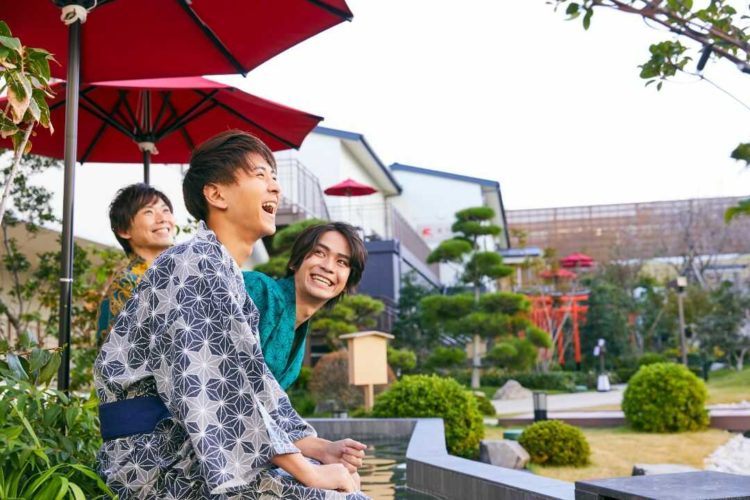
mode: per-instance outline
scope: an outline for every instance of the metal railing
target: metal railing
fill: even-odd
[[[279,214],[302,214],[309,218],[314,218],[330,220],[330,214],[324,198],[324,194],[317,177],[313,174],[297,159],[279,159],[277,163],[277,173],[279,182],[282,188],[282,196]]]
[[[354,198],[345,201],[338,205],[330,207],[329,211],[333,220],[342,220],[361,228],[366,239],[377,240],[397,239],[418,259],[426,264],[431,251],[429,247],[407,220],[392,204],[387,201],[380,203],[362,203]],[[439,276],[438,265],[428,265],[435,275]]]

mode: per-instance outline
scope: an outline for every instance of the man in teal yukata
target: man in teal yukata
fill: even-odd
[[[353,292],[361,278],[367,258],[365,246],[354,227],[341,221],[308,227],[295,240],[287,266],[286,277],[276,280],[260,272],[243,272],[243,278],[248,294],[261,312],[259,330],[262,350],[268,367],[284,390],[288,389],[298,377],[302,366],[309,323],[312,316],[324,306],[331,306],[345,294]]]

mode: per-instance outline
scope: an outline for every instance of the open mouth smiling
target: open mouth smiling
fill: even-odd
[[[312,274],[311,277],[312,280],[322,284],[328,287],[329,287],[333,286],[333,282],[329,279],[317,274]]]
[[[274,215],[277,209],[277,204],[274,202],[264,202],[262,205],[262,209],[267,213],[273,215]]]

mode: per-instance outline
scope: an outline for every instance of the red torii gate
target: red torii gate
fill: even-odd
[[[548,332],[553,341],[557,343],[559,365],[564,365],[564,334],[563,327],[566,319],[570,318],[572,326],[572,337],[575,361],[578,366],[581,362],[580,333],[580,324],[585,323],[588,307],[585,303],[589,297],[587,293],[573,293],[556,296],[546,295],[532,295],[528,297],[532,304],[531,313],[531,321],[539,328]]]

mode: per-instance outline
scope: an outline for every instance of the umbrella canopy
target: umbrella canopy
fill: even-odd
[[[376,188],[357,182],[350,178],[329,187],[324,190],[324,194],[332,196],[345,196],[349,197],[356,196],[363,196],[373,194],[377,192]]]
[[[68,28],[60,21],[61,9],[56,5],[79,4],[90,9],[81,28],[81,80],[85,82],[236,73],[244,74],[276,55],[312,36],[353,17],[344,0],[100,0],[22,0],[0,0],[0,16],[26,46],[43,48],[54,54],[60,65],[52,65],[52,76],[67,80]],[[67,12],[76,12],[73,6]]]
[[[585,268],[592,267],[594,262],[592,258],[584,254],[580,253],[574,253],[565,257],[560,260],[560,265],[565,268]]]
[[[77,143],[77,160],[81,162],[112,162],[133,163],[142,162],[144,152],[152,152],[159,163],[187,163],[193,147],[222,130],[236,128],[245,130],[260,138],[274,151],[298,147],[307,135],[323,118],[272,102],[223,84],[199,77],[107,82],[96,84],[84,84],[79,92],[81,113],[79,117]],[[62,158],[64,149],[64,135],[41,132],[32,140],[34,154]],[[50,103],[52,122],[63,123],[65,108],[65,83],[54,84],[56,96]]]
[[[544,279],[574,279],[577,275],[573,272],[566,269],[559,269],[554,271],[552,270],[546,270],[540,273],[540,277]]]

